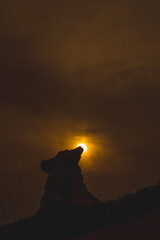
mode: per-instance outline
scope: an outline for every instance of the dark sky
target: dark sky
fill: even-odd
[[[1,63],[0,95],[1,119],[0,130],[1,134],[0,181],[1,202],[4,202],[5,210],[11,208],[12,198],[14,201],[17,217],[25,216],[37,210],[43,190],[46,176],[40,169],[41,160],[53,157],[58,151],[74,148],[77,141],[85,141],[88,145],[88,152],[82,156],[81,167],[88,190],[103,200],[115,198],[122,194],[135,190],[134,184],[139,188],[155,183],[160,173],[160,149],[159,145],[160,131],[159,125],[160,119],[160,30],[160,0],[107,0],[84,0],[1,0],[0,6],[1,24],[0,50]],[[10,218],[10,213],[6,211],[6,215]]]

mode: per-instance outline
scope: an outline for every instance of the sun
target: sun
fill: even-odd
[[[85,153],[87,150],[87,146],[83,143],[81,143],[76,146],[79,147],[79,146],[83,148]]]

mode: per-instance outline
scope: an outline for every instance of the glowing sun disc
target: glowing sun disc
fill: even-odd
[[[85,153],[87,151],[87,147],[84,143],[80,143],[80,145],[79,143],[77,147],[79,147],[79,146],[83,148]]]

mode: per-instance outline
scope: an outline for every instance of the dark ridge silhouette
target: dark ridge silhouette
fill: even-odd
[[[84,183],[81,171],[78,165],[83,149],[80,147],[69,151],[67,150],[58,153],[54,158],[41,162],[41,169],[49,174],[46,183],[43,198],[42,196],[40,207],[37,213],[29,218],[22,219],[13,224],[4,225],[0,227],[0,239],[5,240],[14,239],[56,239],[84,240],[96,239],[104,240],[108,239],[113,240],[125,239],[123,240],[133,239],[137,240],[141,239],[150,240],[156,240],[160,239],[160,185],[153,186],[140,190],[133,194],[129,194],[116,200],[103,203],[88,192]]]

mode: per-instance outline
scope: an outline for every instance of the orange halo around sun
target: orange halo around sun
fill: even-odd
[[[81,143],[76,146],[79,147],[79,146],[83,148],[84,152],[88,151],[87,150],[87,146],[83,143]]]

